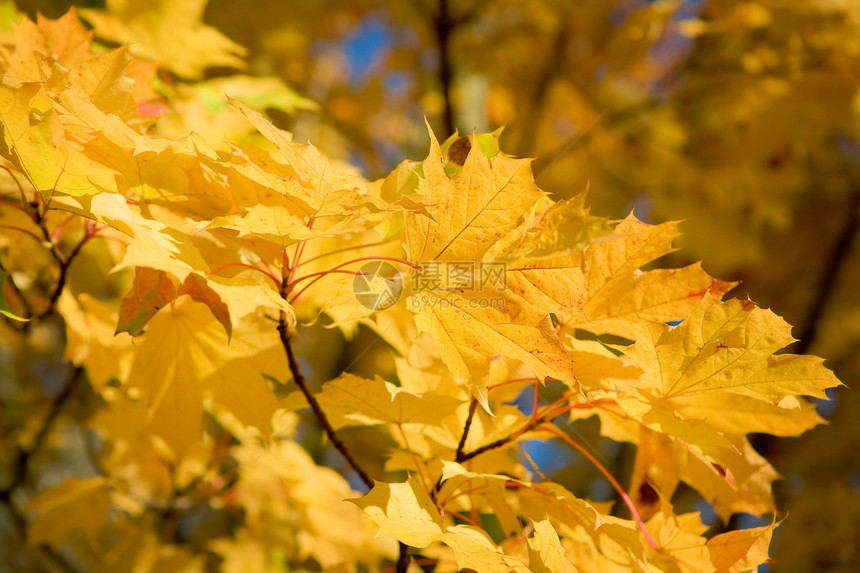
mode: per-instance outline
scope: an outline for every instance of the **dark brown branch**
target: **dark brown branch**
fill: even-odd
[[[349,465],[358,475],[364,484],[371,490],[374,486],[374,481],[359,464],[347,447],[338,436],[318,402],[314,394],[310,389],[298,363],[291,343],[285,311],[281,311],[278,329],[281,341],[286,353],[290,370],[294,381],[304,396],[326,435],[332,444],[345,459]],[[400,552],[396,567],[397,573],[406,573],[410,560],[407,545],[399,541]],[[288,294],[285,289],[281,295],[286,299]]]
[[[15,526],[19,531],[22,540],[26,540],[27,522],[24,516],[18,511],[12,498],[14,493],[17,488],[26,484],[28,478],[30,459],[43,445],[49,433],[64,407],[74,395],[78,387],[84,371],[82,367],[78,366],[74,368],[68,381],[62,391],[54,400],[51,409],[29,447],[19,449],[18,453],[12,464],[13,476],[9,485],[0,491],[0,501],[6,505]],[[40,555],[51,563],[55,568],[65,571],[76,571],[59,553],[49,546],[43,546],[38,549]]]
[[[367,487],[373,489],[374,481],[358,463],[344,443],[338,436],[318,402],[314,394],[310,389],[297,361],[291,342],[285,312],[281,311],[278,329],[281,341],[286,353],[290,370],[294,381],[301,391],[318,421],[321,427],[332,444],[341,454]]]
[[[803,333],[800,337],[796,352],[800,354],[807,353],[815,339],[823,312],[836,286],[839,272],[850,253],[853,241],[860,225],[860,193],[855,193],[849,205],[849,218],[838,237],[833,247],[832,253],[823,272],[818,291],[808,315]]]
[[[487,444],[467,453],[458,451],[455,461],[461,463],[474,458],[481,454],[506,445],[514,441],[526,432],[533,430],[544,424],[553,423],[558,416],[578,406],[572,405],[565,407],[554,407],[549,409],[543,415],[531,418],[523,427],[509,435]],[[615,403],[611,400],[596,400],[593,402],[583,403],[583,406],[594,406],[600,404]]]
[[[409,553],[409,546],[401,542],[399,545],[399,555],[398,560],[396,564],[396,573],[406,573],[411,560]]]
[[[456,462],[462,463],[488,451],[501,447],[513,441],[524,433],[540,425],[531,422],[514,433],[476,449],[468,453],[462,453],[456,457]],[[541,419],[541,423],[548,421]]]
[[[29,447],[20,449],[13,463],[13,479],[8,487],[0,491],[0,500],[9,503],[12,492],[20,485],[24,484],[27,478],[30,457],[41,448],[50,431],[65,405],[69,401],[76,391],[83,373],[83,368],[79,366],[74,368],[68,381],[62,391],[54,400],[51,409]]]
[[[473,397],[470,402],[468,414],[460,441],[457,448],[455,458],[458,458],[463,455],[464,450],[471,424],[473,420],[477,407],[477,402]]]
[[[542,416],[531,419],[528,423],[518,430],[507,436],[480,447],[468,453],[459,452],[455,459],[456,462],[462,463],[488,451],[498,448],[510,443],[523,434],[545,423],[553,421],[559,414],[555,410]]]
[[[91,238],[91,234],[86,234],[74,247],[68,255],[63,255],[56,246],[52,246],[51,250],[53,255],[59,266],[59,273],[57,283],[49,298],[49,306],[43,311],[34,317],[36,319],[43,319],[50,315],[55,311],[57,303],[65,287],[67,279],[69,267],[79,253],[82,248]],[[47,232],[42,223],[40,225],[46,234]]]
[[[438,73],[444,101],[444,121],[443,126],[446,137],[454,133],[456,127],[454,117],[455,117],[452,99],[452,84],[453,74],[450,53],[450,37],[455,28],[455,22],[450,18],[448,0],[439,0],[439,10],[434,19],[434,26],[437,42],[439,62],[439,68]]]

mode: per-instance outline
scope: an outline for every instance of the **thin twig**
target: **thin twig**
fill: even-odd
[[[556,418],[563,413],[578,407],[587,408],[612,403],[617,403],[613,400],[600,400],[572,405],[567,407],[557,408],[554,403],[544,409],[544,413],[538,416],[532,416],[527,423],[518,430],[506,436],[467,453],[460,452],[456,457],[455,461],[459,463],[465,462],[491,450],[499,448],[512,442],[524,434],[545,424],[553,423]]]
[[[655,550],[659,550],[659,547],[648,531],[635,505],[621,486],[611,473],[590,453],[580,444],[556,427],[554,426],[545,429],[560,438],[576,449],[584,456],[604,475],[621,497],[624,502],[628,507],[633,517],[650,546]]]
[[[315,415],[321,427],[332,444],[346,460],[350,467],[354,470],[365,485],[369,488],[374,488],[374,481],[355,459],[347,447],[339,437],[310,389],[297,361],[291,342],[285,312],[281,311],[278,329],[281,341],[286,353],[290,370],[294,381],[301,391]]]
[[[315,415],[321,427],[332,444],[340,453],[366,486],[370,489],[374,488],[375,482],[359,464],[347,447],[339,437],[309,387],[296,358],[290,339],[286,313],[281,310],[278,329],[281,341],[286,353],[289,367],[294,381],[304,396]],[[410,560],[408,552],[408,546],[402,542],[399,542],[400,551],[396,569],[397,573],[406,573]],[[282,288],[282,297],[286,298],[287,294],[286,290]]]
[[[59,274],[56,286],[50,296],[48,307],[43,311],[35,316],[36,320],[43,319],[50,315],[55,311],[57,303],[64,289],[67,280],[68,270],[70,266],[82,248],[92,237],[92,233],[87,233],[74,247],[68,255],[64,256],[55,245],[52,245],[51,251],[59,266]],[[47,231],[41,223],[40,226],[47,234]]]
[[[470,427],[477,409],[477,402],[473,396],[470,402],[468,414],[467,418],[465,422],[463,432],[455,454],[455,459],[462,457],[470,428]]]

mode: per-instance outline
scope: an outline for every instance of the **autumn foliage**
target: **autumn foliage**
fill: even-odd
[[[242,48],[199,20],[203,5],[153,20],[124,2],[108,2],[110,11],[81,10],[91,32],[73,10],[58,20],[22,18],[0,53],[2,146],[0,197],[0,255],[3,410],[0,491],[6,525],[3,564],[38,570],[101,571],[612,571],[748,571],[767,561],[771,535],[782,519],[770,489],[779,474],[750,443],[749,434],[796,436],[823,422],[812,401],[840,383],[817,357],[780,352],[794,342],[789,325],[775,313],[729,293],[736,284],[711,277],[698,263],[672,268],[661,265],[679,234],[677,223],[598,217],[587,208],[585,193],[556,200],[536,184],[531,161],[505,154],[498,132],[438,139],[430,128],[424,160],[404,162],[375,182],[275,126],[265,112],[290,113],[315,106],[274,79],[234,74],[195,83],[212,66],[241,66]],[[535,441],[580,452],[614,490],[616,506],[555,483],[522,446]],[[318,380],[334,360],[323,344],[302,342],[322,328],[340,330],[347,339],[373,332],[376,372],[357,373],[344,361],[331,379]],[[571,423],[597,419],[602,437],[636,447],[628,484],[620,481]],[[768,517],[760,527],[714,532],[695,511],[674,509],[673,496],[680,491],[695,491],[725,523],[738,512]],[[94,34],[120,48],[94,43]]]

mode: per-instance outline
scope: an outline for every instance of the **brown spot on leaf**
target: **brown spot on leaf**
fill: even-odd
[[[463,166],[472,146],[471,139],[465,136],[459,138],[453,142],[449,148],[447,153],[449,161],[459,166]]]
[[[659,502],[659,495],[653,487],[648,482],[643,482],[638,489],[638,498],[640,505],[647,506],[653,506]]]

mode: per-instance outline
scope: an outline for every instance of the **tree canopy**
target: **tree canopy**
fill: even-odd
[[[441,0],[280,3],[226,0],[132,3],[5,2],[0,34],[0,562],[4,568],[39,571],[748,571],[768,562],[773,571],[856,570],[858,401],[844,388],[860,376],[858,68],[860,9],[850,2]]]

